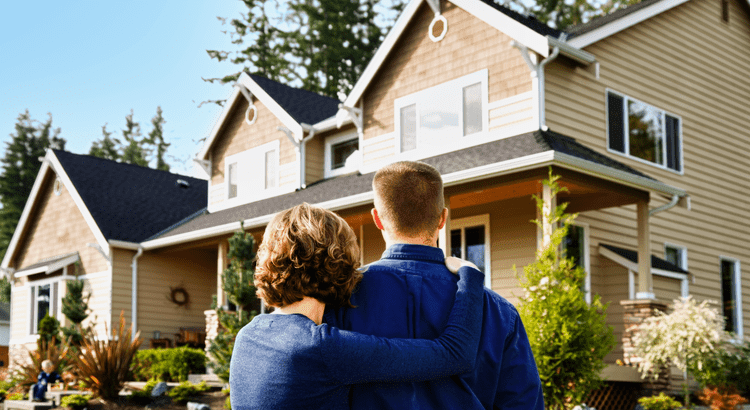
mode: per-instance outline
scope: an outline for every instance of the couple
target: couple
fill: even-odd
[[[419,162],[398,162],[380,169],[374,177],[375,207],[371,213],[388,246],[381,260],[367,266],[362,274],[359,270],[359,252],[355,236],[346,223],[333,213],[304,204],[278,214],[267,227],[258,255],[255,282],[258,292],[268,305],[278,307],[272,315],[259,315],[237,335],[230,370],[231,400],[233,410],[298,408],[303,409],[544,409],[539,378],[523,325],[514,307],[499,295],[483,287],[483,275],[467,262],[446,258],[437,246],[437,236],[447,217],[443,196],[442,178],[434,168]]]

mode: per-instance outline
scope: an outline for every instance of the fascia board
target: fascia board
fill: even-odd
[[[475,0],[449,0],[454,4],[503,33],[544,57],[549,57],[549,45],[547,37],[542,35],[481,1]]]
[[[2,261],[2,268],[8,268],[11,260],[13,258],[17,245],[27,226],[29,216],[37,200],[42,183],[47,173],[50,169],[50,163],[49,159],[52,154],[52,150],[48,150],[33,185],[28,199],[27,200],[18,223],[17,224],[10,242]]]
[[[220,115],[211,132],[207,138],[202,149],[196,157],[203,160],[207,159],[211,147],[216,139],[235,103],[241,94],[241,92],[237,87],[233,87],[233,91],[227,100]]]
[[[423,0],[412,0],[407,5],[381,44],[351,91],[345,100],[343,104],[350,107],[354,107],[357,103],[392,49],[417,11]]]
[[[337,119],[335,115],[327,119],[321,121],[311,126],[317,133],[331,130],[337,128]],[[347,116],[347,119],[341,124],[348,124],[352,123],[351,117]]]
[[[117,248],[131,250],[137,250],[142,246],[138,243],[110,239],[108,242],[112,247]]]
[[[84,202],[75,188],[75,187],[54,153],[50,150],[51,155],[49,155],[50,163],[58,176],[71,196],[73,200],[94,236],[102,251],[108,250],[109,248],[107,241]]]
[[[21,277],[28,276],[39,273],[51,273],[80,260],[80,255],[76,251],[76,253],[63,259],[40,266],[33,269],[24,270],[20,270],[15,273],[13,277]]]
[[[244,86],[257,98],[289,129],[296,135],[302,138],[303,132],[301,125],[294,120],[274,99],[267,94],[265,90],[256,83],[250,76],[243,72],[237,82]]]
[[[535,154],[443,175],[443,184],[447,187],[485,179],[526,170],[555,165],[597,176],[615,182],[641,189],[684,196],[686,192],[659,182],[644,178],[587,161],[551,150]],[[239,229],[239,221],[163,238],[159,238],[142,243],[145,250],[153,249],[231,233]],[[370,191],[343,198],[315,204],[326,209],[335,210],[344,209],[373,203],[374,193]],[[250,229],[265,226],[275,214],[271,214],[245,220],[244,225],[246,229]]]
[[[580,49],[592,44],[650,18],[684,3],[690,0],[663,0],[649,6],[606,24],[589,32],[573,38],[567,42],[572,46]]]
[[[594,63],[596,60],[595,56],[592,54],[572,46],[568,43],[564,41],[561,41],[550,36],[546,36],[549,42],[550,47],[559,47],[560,53],[580,63],[587,65]]]

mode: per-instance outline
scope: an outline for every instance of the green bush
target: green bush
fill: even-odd
[[[137,353],[136,358],[138,365],[134,373],[134,378],[138,380],[157,379],[167,381],[186,381],[189,374],[200,374],[205,373],[206,359],[205,353],[201,350],[183,346],[183,347],[164,349],[151,349],[141,350]]]
[[[24,393],[20,392],[15,392],[17,393],[11,393],[6,396],[6,399],[9,400],[24,400],[26,399],[26,395]]]
[[[190,397],[209,390],[209,388],[205,382],[203,381],[196,385],[189,382],[183,382],[178,385],[167,392],[167,394],[171,397],[173,401],[179,404],[186,404]]]
[[[226,409],[231,410],[231,400],[230,389],[228,388],[222,390],[222,393],[226,394],[226,396],[227,396],[225,400],[224,407]]]
[[[701,368],[692,364],[690,366],[690,372],[703,388],[711,386],[723,388],[734,388],[744,397],[750,397],[750,342],[747,342],[743,345],[738,347],[728,344],[716,349],[705,361]]]
[[[61,406],[64,407],[74,409],[82,409],[88,405],[89,396],[87,395],[74,394],[69,396],[63,397],[61,400]]]
[[[646,410],[670,410],[682,408],[682,404],[671,397],[666,395],[662,392],[657,396],[645,397],[639,398],[638,403]]]

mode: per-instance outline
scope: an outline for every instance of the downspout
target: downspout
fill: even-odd
[[[649,216],[652,216],[660,212],[662,212],[670,209],[677,205],[680,199],[680,195],[673,195],[673,196],[670,202],[666,204],[656,208],[650,210],[649,212]]]
[[[132,268],[132,285],[131,294],[132,298],[131,301],[132,305],[131,310],[131,318],[132,340],[135,340],[136,335],[137,331],[137,288],[138,258],[142,255],[143,251],[143,247],[139,245],[137,251],[133,257],[131,266]]]
[[[544,67],[559,55],[559,47],[554,47],[552,53],[545,59],[537,64],[534,63],[531,59],[528,48],[524,45],[512,39],[511,44],[512,46],[519,49],[524,60],[530,69],[532,79],[536,80],[538,84],[538,95],[537,93],[539,114],[538,113],[539,129],[545,131],[549,129],[546,124],[545,111],[545,104]]]
[[[315,128],[308,124],[303,123],[300,124],[303,129],[308,132],[308,135],[302,139],[299,143],[300,149],[300,186],[302,189],[306,188],[306,143],[313,138],[316,132]]]

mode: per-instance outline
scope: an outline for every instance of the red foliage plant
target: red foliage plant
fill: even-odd
[[[743,404],[748,403],[748,400],[738,394],[734,388],[705,387],[699,396],[700,400],[712,410],[734,410]]]

